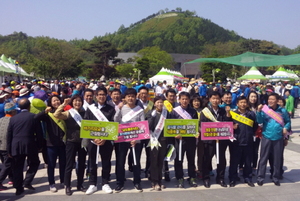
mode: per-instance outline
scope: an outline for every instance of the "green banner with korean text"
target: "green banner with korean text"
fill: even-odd
[[[167,119],[165,120],[164,129],[164,136],[167,137],[174,137],[178,135],[180,135],[183,137],[195,137],[199,135],[199,120],[195,119]]]
[[[80,138],[94,139],[113,140],[117,140],[118,138],[118,127],[119,123],[115,122],[108,122],[93,120],[82,120],[81,123]]]

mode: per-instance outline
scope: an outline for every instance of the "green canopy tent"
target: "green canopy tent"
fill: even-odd
[[[262,54],[247,52],[242,54],[230,57],[222,58],[202,58],[196,59],[192,61],[186,62],[186,64],[194,63],[209,62],[221,62],[235,65],[252,67],[250,66],[263,67],[273,66],[284,65],[300,65],[300,54],[297,54],[285,56],[274,55]]]
[[[162,68],[157,74],[150,78],[149,79],[151,83],[153,83],[151,82],[157,83],[157,81],[164,81],[164,79],[167,83],[168,84],[172,85],[173,84],[175,80],[181,80],[181,82],[184,78],[181,74],[181,73],[174,71],[172,71],[163,67]]]
[[[3,53],[0,58],[1,58],[1,60],[7,63],[9,63],[9,61],[5,55]]]
[[[8,64],[1,60],[0,61],[0,66],[2,67],[0,71],[10,73],[15,73],[15,71],[8,66]]]
[[[7,63],[6,63],[0,59],[0,81],[1,83],[4,82],[4,77],[7,76],[11,76],[15,75],[15,71],[11,69],[7,66]]]
[[[287,69],[286,70],[287,72],[290,77],[291,78],[295,80],[299,80],[299,78],[294,71]]]
[[[7,58],[3,53],[0,58],[1,60],[0,59],[2,66],[3,66],[9,69],[11,74],[12,73],[17,74],[16,69],[16,65],[15,67],[16,60],[10,59],[12,58]],[[20,66],[18,66],[18,70],[20,75],[23,76],[28,77],[32,77]]]
[[[247,80],[251,81],[256,80],[264,80],[268,79],[264,76],[262,74],[257,68],[253,66],[246,74],[239,78],[237,79],[240,80]]]
[[[273,81],[289,81],[293,79],[290,76],[287,72],[285,68],[281,67],[269,78],[269,79]]]

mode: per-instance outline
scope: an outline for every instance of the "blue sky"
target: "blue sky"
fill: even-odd
[[[198,16],[208,19],[226,29],[233,30],[238,34],[246,38],[258,39],[272,41],[277,44],[286,46],[290,48],[296,48],[300,43],[300,1],[298,0],[185,0],[114,0],[14,0],[0,0],[0,35],[8,35],[15,31],[21,31],[31,36],[47,36],[55,38],[68,40],[78,38],[91,39],[95,36],[103,35],[107,33],[116,31],[123,24],[127,26],[163,9],[167,8],[170,10],[180,7],[184,10],[196,11]]]

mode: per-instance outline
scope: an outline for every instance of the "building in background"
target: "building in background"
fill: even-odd
[[[201,76],[201,72],[200,70],[199,63],[187,64],[183,64],[186,62],[194,60],[200,58],[200,55],[194,54],[183,54],[173,53],[169,53],[173,58],[175,63],[174,68],[173,70],[178,71],[180,71],[182,75],[183,75],[186,77],[193,78],[197,78]],[[137,53],[133,53],[119,52],[117,58],[123,59],[126,63],[129,58],[133,58],[138,55]]]

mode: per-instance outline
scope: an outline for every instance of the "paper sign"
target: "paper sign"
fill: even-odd
[[[194,137],[198,135],[199,125],[199,121],[196,119],[167,119],[165,120],[164,129],[164,137],[174,137],[178,135],[180,135],[183,137]]]
[[[106,122],[94,120],[82,120],[81,123],[80,138],[95,139],[114,140],[116,140],[118,137],[118,127],[119,123],[115,122]]]
[[[118,140],[114,141],[117,143],[120,142],[124,142],[128,141],[137,140],[150,139],[150,137],[149,126],[148,121],[138,121],[140,122],[135,122],[123,124],[119,124],[119,133]]]
[[[201,125],[201,140],[225,140],[232,139],[233,137],[233,122],[202,122]]]

